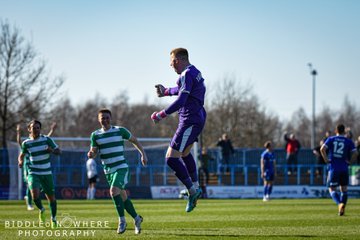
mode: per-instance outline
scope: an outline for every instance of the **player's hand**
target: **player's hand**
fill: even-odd
[[[51,130],[53,130],[54,131],[57,127],[57,123],[55,122],[53,122],[51,126]]]
[[[23,161],[18,161],[18,165],[20,169],[21,168],[23,167]]]
[[[148,161],[147,157],[146,156],[142,156],[141,158],[141,162],[143,166],[146,166]]]
[[[170,95],[169,94],[169,90],[162,85],[160,84],[159,84],[155,85],[155,86],[158,97],[162,97]]]
[[[54,151],[49,145],[46,149],[47,152],[49,153],[53,153]]]
[[[155,124],[162,120],[162,119],[167,117],[167,113],[166,115],[165,110],[163,110],[159,112],[154,112],[151,116],[151,118]]]

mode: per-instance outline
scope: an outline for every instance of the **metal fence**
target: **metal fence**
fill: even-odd
[[[258,185],[262,184],[260,173],[260,155],[264,149],[236,149],[235,153],[231,158],[228,167],[229,171],[225,173],[225,167],[221,160],[221,154],[218,148],[209,149],[209,153],[214,160],[208,162],[208,168],[210,175],[210,185]],[[130,166],[131,176],[130,186],[174,185],[179,184],[172,171],[167,166],[164,159],[166,148],[160,149],[150,149],[146,150],[149,161],[147,168],[142,167],[139,158],[139,153],[135,150],[126,151],[126,157]],[[287,171],[290,166],[286,164],[286,154],[284,149],[275,149],[274,153],[276,157],[277,167],[276,185],[298,185],[302,184],[319,185],[325,184],[326,174],[326,166],[322,165],[316,165],[316,159],[311,149],[303,149],[299,151],[297,169],[296,173],[288,176]],[[51,161],[56,186],[85,186],[87,183],[85,163],[87,159],[85,150],[76,151],[74,150],[63,150],[61,156],[53,156]],[[17,159],[12,159],[18,155],[0,150],[1,158],[0,172],[1,176],[0,187],[9,186],[10,175],[18,172]],[[100,163],[98,167],[100,178],[99,185],[107,185]],[[321,169],[321,174],[316,174],[316,169]],[[18,175],[15,179],[20,179]],[[9,158],[9,162],[5,161]]]

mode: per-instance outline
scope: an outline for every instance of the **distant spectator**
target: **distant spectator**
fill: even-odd
[[[289,165],[288,170],[288,175],[291,175],[292,173],[296,173],[297,169],[296,165],[298,164],[298,160],[297,157],[299,150],[301,147],[300,142],[295,138],[295,134],[293,133],[291,133],[288,137],[288,133],[285,133],[284,135],[284,139],[286,142],[286,150],[287,154],[286,158],[287,162],[287,165]]]
[[[317,160],[317,165],[326,165],[326,163],[323,158],[321,154],[320,149],[324,142],[323,140],[320,140],[320,142],[318,146],[313,149],[313,154],[316,156]],[[316,171],[316,175],[317,177],[321,176],[323,172],[322,169],[323,171],[323,166],[318,166]]]
[[[323,139],[323,142],[325,142],[329,136],[330,137],[332,134],[333,133],[329,130],[325,132],[325,135]]]
[[[224,133],[221,138],[218,139],[217,146],[219,146],[221,148],[222,158],[222,164],[224,165],[226,173],[227,172],[229,172],[229,166],[231,155],[234,154],[234,149],[232,145],[231,141],[228,137],[228,135]]]
[[[209,175],[208,166],[208,162],[214,160],[208,153],[208,149],[206,148],[202,148],[202,151],[198,158],[198,168],[199,184],[202,190],[202,198],[207,198],[207,194],[206,187],[209,182]]]
[[[352,140],[353,138],[353,134],[350,127],[347,127],[345,130],[345,135],[347,138]]]

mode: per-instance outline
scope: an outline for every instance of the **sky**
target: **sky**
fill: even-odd
[[[254,93],[267,112],[277,115],[282,119],[290,119],[293,113],[302,106],[310,118],[312,111],[312,78],[308,64],[311,63],[318,73],[316,77],[316,112],[321,111],[326,106],[336,110],[340,109],[346,96],[352,103],[356,103],[360,87],[360,1],[354,0],[186,0],[179,1],[169,0],[104,0],[100,1],[82,0],[53,0],[0,0],[0,20],[5,20],[19,29],[24,38],[32,42],[39,55],[46,60],[52,76],[63,75],[66,79],[62,90],[76,106],[94,98],[98,94],[111,102],[121,91],[126,91],[131,103],[148,102],[158,104],[167,104],[175,99],[156,98],[154,85],[161,83],[165,86],[175,86],[177,75],[170,66],[170,50],[177,47],[184,47],[188,49],[191,63],[201,71],[209,91],[216,91],[216,86],[227,76],[232,76],[241,85],[251,85]]]

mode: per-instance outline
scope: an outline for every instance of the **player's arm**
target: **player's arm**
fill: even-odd
[[[264,178],[264,160],[262,157],[260,161],[261,167],[261,178]]]
[[[50,153],[57,155],[61,154],[61,151],[58,145],[56,145],[54,141],[49,137],[46,137],[47,139],[48,146],[47,151]]]
[[[49,133],[46,135],[50,137],[54,132],[56,130],[57,124],[56,122],[53,122],[50,129]]]
[[[284,139],[287,143],[289,141],[288,134],[288,132],[285,132],[284,135]]]
[[[146,166],[148,161],[147,156],[142,146],[135,136],[131,135],[131,137],[127,140],[132,143],[137,150],[138,150],[141,155],[141,161],[143,166]]]
[[[181,92],[177,99],[167,108],[159,112],[155,112],[151,115],[151,119],[152,119],[154,123],[158,123],[161,120],[167,117],[167,115],[169,115],[180,109],[182,107],[183,107],[189,95],[189,93],[187,92]]]
[[[17,124],[16,130],[17,132],[16,136],[17,142],[21,147],[22,142],[21,141],[21,129],[20,124]]]
[[[55,154],[56,155],[60,155],[61,153],[61,151],[57,145],[55,148],[54,148],[50,146],[48,146],[47,151],[49,153]]]
[[[96,147],[94,147],[92,146],[87,154],[88,158],[96,158],[98,152],[98,148]]]
[[[157,96],[158,94],[158,97],[170,96],[174,95],[178,95],[179,89],[178,87],[169,88],[165,88],[163,85],[159,84],[155,85]]]
[[[55,154],[56,155],[60,155],[61,153],[61,151],[59,147],[58,146],[55,148],[50,147],[52,146],[48,146],[48,149],[47,149],[49,153]]]
[[[323,157],[323,158],[325,162],[325,163],[329,163],[329,160],[326,152],[327,150],[327,146],[324,144],[323,144],[320,149],[320,152]]]
[[[87,154],[88,158],[91,158],[95,159],[97,155],[99,150],[95,139],[95,135],[93,132],[90,137],[90,149]]]
[[[22,152],[21,152],[18,157],[18,165],[21,169],[22,168],[24,161],[25,154]]]

